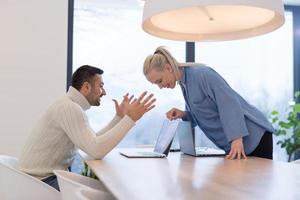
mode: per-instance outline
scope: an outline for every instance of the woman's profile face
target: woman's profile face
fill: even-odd
[[[175,88],[176,84],[176,79],[172,69],[170,65],[168,64],[166,64],[162,72],[156,69],[152,69],[146,76],[147,80],[153,84],[156,84],[160,89],[165,88],[171,88],[171,89]]]

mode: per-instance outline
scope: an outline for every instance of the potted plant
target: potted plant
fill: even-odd
[[[83,161],[84,165],[84,169],[82,170],[81,175],[89,177],[94,179],[99,180],[99,179],[96,175],[90,168],[86,163],[86,162]]]
[[[285,149],[288,155],[288,161],[290,162],[295,154],[296,152],[300,150],[300,104],[299,102],[298,104],[296,100],[300,97],[300,93],[299,91],[295,93],[295,98],[291,105],[290,104],[286,119],[282,121],[279,117],[279,112],[275,110],[271,113],[272,118],[272,122],[275,128],[275,130],[274,134],[278,136],[281,136],[281,139],[276,143],[282,146],[280,147]]]

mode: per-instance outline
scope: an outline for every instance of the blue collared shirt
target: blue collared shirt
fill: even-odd
[[[229,84],[215,71],[211,68],[200,64],[196,64],[191,67],[182,67],[182,76],[179,81],[185,101],[187,116],[182,120],[190,120],[194,126],[198,125],[207,137],[220,148],[228,153],[230,150],[232,140],[243,137],[243,141],[245,153],[249,154],[256,148],[259,143],[261,138],[265,131],[274,132],[273,127],[264,115],[258,109],[251,105],[229,86]]]

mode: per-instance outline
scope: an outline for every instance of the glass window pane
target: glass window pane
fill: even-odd
[[[132,94],[138,95],[146,90],[155,94],[157,100],[155,108],[145,115],[127,135],[125,139],[121,142],[120,146],[125,147],[146,144],[154,144],[166,113],[171,107],[179,107],[184,108],[184,101],[179,87],[174,90],[162,90],[146,81],[142,71],[144,59],[150,54],[159,46],[167,46],[175,57],[180,61],[184,61],[185,55],[185,43],[161,39],[152,36],[144,32],[141,27],[143,6],[144,1],[130,0],[123,1],[119,0],[93,1],[75,0],[74,23],[74,71],[80,66],[85,64],[94,65],[103,69],[104,73],[103,77],[107,94],[102,99],[100,107],[94,107],[88,111],[88,116],[93,129],[98,130],[106,124],[115,114],[114,106],[112,99],[116,99],[120,102],[124,94],[128,92]]]
[[[137,0],[105,0],[101,1],[93,0],[75,0],[74,23],[74,41],[73,70],[84,64],[94,65],[101,68],[105,71],[103,76],[107,93],[102,99],[100,107],[94,107],[88,111],[88,116],[93,129],[98,130],[106,124],[115,114],[113,99],[121,100],[123,95],[128,92],[137,95],[145,90],[155,93],[157,100],[156,107],[141,119],[120,144],[120,146],[125,147],[154,143],[166,113],[172,107],[184,108],[184,102],[179,86],[174,90],[160,89],[146,81],[142,72],[143,62],[146,56],[153,52],[157,46],[166,45],[179,62],[184,62],[185,52],[185,43],[157,38],[146,33],[141,29],[143,1]],[[267,115],[274,109],[284,111],[288,102],[292,100],[293,66],[292,13],[286,12],[286,25],[271,33],[253,38],[235,41],[208,43],[196,43],[196,62],[204,63],[212,67],[222,75],[236,91],[251,103],[256,106]],[[202,134],[197,134],[198,145],[214,146]],[[285,151],[276,146],[274,155],[276,159],[285,160]]]
[[[241,40],[223,42],[205,43],[196,43],[196,61],[206,64],[213,68],[225,78],[229,84],[249,102],[257,107],[267,116],[275,109],[285,113],[287,106],[292,99],[293,95],[293,30],[292,13],[286,11],[286,22],[281,28],[273,32],[257,37]],[[274,147],[274,155],[275,159],[286,160],[285,150],[275,145],[276,139],[275,137]],[[206,144],[207,140],[201,135],[202,143]]]

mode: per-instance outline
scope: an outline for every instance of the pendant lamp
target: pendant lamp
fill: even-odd
[[[142,28],[146,32],[155,36],[167,39],[183,41],[222,41],[240,39],[256,36],[270,32],[280,27],[284,22],[284,8],[282,0],[146,0],[144,7]]]

